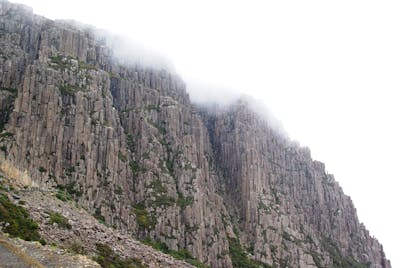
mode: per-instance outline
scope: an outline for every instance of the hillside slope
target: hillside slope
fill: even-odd
[[[29,8],[0,0],[0,128],[0,157],[26,173],[30,184],[43,190],[57,188],[68,193],[82,206],[104,222],[137,238],[165,244],[170,250],[186,250],[211,267],[255,267],[259,265],[281,267],[390,267],[381,246],[358,221],[355,209],[349,197],[345,196],[331,174],[326,174],[323,164],[312,160],[308,149],[300,148],[278,133],[267,120],[253,111],[247,100],[240,100],[229,107],[207,109],[192,105],[182,80],[170,70],[153,68],[122,61],[108,45],[108,37],[89,27],[62,21],[53,21],[34,15]]]

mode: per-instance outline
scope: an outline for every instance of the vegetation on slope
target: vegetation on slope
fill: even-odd
[[[97,243],[96,246],[98,254],[94,259],[95,261],[105,268],[142,268],[146,267],[138,260],[133,258],[123,259],[114,252],[113,251],[108,245],[104,244]]]
[[[331,267],[338,268],[345,268],[349,267],[356,268],[366,268],[371,266],[367,264],[363,264],[355,260],[353,257],[349,256],[342,256],[339,249],[335,243],[331,240],[329,238],[323,237],[321,240],[321,245],[329,254],[333,262],[333,266]]]
[[[51,224],[55,223],[61,228],[66,229],[70,229],[73,227],[68,223],[68,219],[64,217],[64,216],[57,212],[52,212],[50,213],[49,222]]]
[[[22,206],[14,205],[4,193],[0,193],[0,220],[3,224],[3,231],[9,233],[13,237],[18,237],[25,240],[30,241],[38,241],[43,244],[45,244],[45,242],[41,237],[38,232],[38,224],[30,218],[28,212]]]
[[[156,242],[149,239],[146,239],[142,241],[142,242],[152,247],[157,250],[169,255],[177,259],[182,260],[196,267],[202,268],[206,268],[209,266],[207,266],[198,260],[194,258],[190,252],[188,250],[184,249],[178,250],[179,251],[169,249],[167,245],[165,243],[161,242]]]
[[[229,252],[232,262],[233,267],[244,268],[269,268],[270,266],[266,264],[261,263],[254,260],[250,259],[245,251],[242,247],[238,238],[229,238]]]

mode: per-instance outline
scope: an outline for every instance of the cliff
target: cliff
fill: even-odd
[[[326,174],[323,163],[311,160],[309,149],[299,147],[276,131],[267,119],[253,110],[250,102],[243,99],[228,107],[205,108],[193,105],[186,91],[184,82],[171,70],[122,61],[109,45],[107,37],[91,27],[62,21],[52,21],[33,14],[30,8],[0,0],[0,149],[0,160],[9,163],[29,175],[31,186],[44,190],[58,189],[71,195],[75,201],[102,221],[136,238],[163,244],[171,250],[186,250],[199,260],[212,267],[256,267],[260,265],[278,267],[390,267],[381,246],[358,221],[355,209],[349,197],[345,196],[331,174]]]

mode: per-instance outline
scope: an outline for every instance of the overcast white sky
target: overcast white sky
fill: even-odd
[[[313,158],[326,163],[328,171],[334,174],[346,193],[352,197],[361,220],[380,241],[393,267],[400,267],[398,243],[400,236],[399,212],[400,196],[399,192],[400,116],[399,94],[400,80],[400,2],[383,0],[369,1],[338,0],[332,1],[315,0],[289,1],[213,1],[209,0],[195,1],[182,0],[104,1],[71,0],[67,1],[45,0],[17,0],[33,7],[35,12],[50,18],[65,18],[74,19],[128,36],[147,47],[162,53],[173,61],[179,74],[191,81],[202,81],[249,94],[263,101],[282,122],[290,136],[311,149]],[[211,94],[200,95],[196,92],[197,99]]]

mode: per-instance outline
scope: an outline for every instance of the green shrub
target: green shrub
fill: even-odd
[[[284,237],[282,238],[289,241],[293,241],[293,239],[291,235],[285,231],[284,231],[282,235]]]
[[[95,214],[94,212],[93,216],[102,223],[105,223],[105,218],[101,213],[101,207],[99,207],[95,209]]]
[[[119,186],[118,185],[116,189],[114,189],[114,193],[117,195],[122,195],[123,191],[123,189]]]
[[[98,254],[94,259],[97,262],[103,267],[106,268],[142,268],[146,267],[138,260],[134,258],[132,258],[122,259],[120,256],[113,252],[113,251],[108,245],[104,244],[97,243],[96,246]]]
[[[329,239],[330,238],[323,237],[321,240],[321,244],[322,248],[328,252],[333,262],[333,267],[342,268],[348,267],[359,268],[365,268],[370,267],[366,264],[364,264],[357,261],[351,256],[342,256],[338,247],[335,243],[335,242]]]
[[[58,192],[56,194],[56,198],[61,199],[59,200],[66,202],[64,201],[68,201],[72,199],[71,193],[70,195],[67,191],[63,190],[58,190]]]
[[[178,250],[179,251],[169,249],[167,245],[165,243],[156,241],[152,241],[152,240],[148,238],[144,240],[142,240],[143,243],[148,245],[159,251],[160,251],[173,257],[176,259],[183,260],[191,264],[196,267],[202,268],[206,268],[209,266],[207,266],[198,260],[193,257],[191,253],[187,250],[186,249],[182,249]]]
[[[83,89],[78,86],[74,85],[61,85],[63,86],[59,86],[59,88],[60,92],[64,95],[68,95],[72,96],[73,95],[77,92],[79,91],[83,91]]]
[[[118,159],[124,162],[127,162],[128,159],[126,155],[125,155],[121,152],[119,150],[118,155]]]
[[[126,138],[127,140],[127,146],[129,150],[134,151],[135,146],[135,142],[133,136],[131,134],[127,134]]]
[[[87,253],[87,252],[80,242],[76,241],[74,242],[67,247],[68,251],[73,253],[78,254],[86,255]]]
[[[50,224],[57,223],[60,228],[66,229],[70,229],[72,228],[70,224],[68,223],[68,219],[64,217],[64,216],[57,212],[53,213],[50,213],[49,222]]]
[[[83,192],[81,189],[77,189],[79,188],[79,184],[78,187],[75,181],[63,185],[61,184],[57,185],[57,189],[59,190],[60,194],[63,194],[65,198],[65,199],[70,200],[72,199],[72,196],[78,196],[76,197],[82,196]],[[66,174],[67,176],[71,176],[72,172],[75,172],[75,168],[73,166],[66,169]],[[61,201],[65,201],[67,200],[63,200]]]
[[[137,174],[139,171],[139,166],[137,161],[130,161],[129,163],[131,170],[134,175],[138,175]]]
[[[179,192],[178,195],[179,196],[177,201],[178,205],[182,208],[185,208],[187,206],[191,206],[194,202],[194,198],[195,197],[191,196],[185,198],[182,194],[182,193]]]
[[[164,194],[162,195],[156,196],[156,199],[152,202],[152,206],[153,205],[157,207],[166,206],[173,206],[176,202],[176,200],[172,197]]]
[[[120,78],[119,74],[112,72],[108,72],[110,79],[115,78]]]
[[[166,161],[166,165],[167,169],[170,174],[173,174],[174,170],[174,163],[171,159],[167,159]]]
[[[163,194],[167,192],[167,188],[165,187],[160,179],[155,179],[157,180],[152,181],[149,186],[151,188],[158,194]]]
[[[38,169],[40,173],[41,172],[42,173],[47,172],[47,169],[42,166],[41,165]]]
[[[160,110],[160,106],[152,104],[148,105],[147,106],[146,104],[145,109],[149,111],[152,110],[156,110],[158,113]]]
[[[66,57],[62,55],[56,55],[58,56],[53,56],[49,57],[51,62],[51,65],[54,69],[59,70],[70,69],[72,66],[72,62],[71,64],[72,57]]]
[[[5,145],[1,145],[3,146],[0,146],[0,150],[4,152],[5,153],[7,153],[7,147]]]
[[[8,138],[13,137],[14,134],[10,132],[6,132],[8,131],[0,133],[0,138]]]
[[[97,70],[98,69],[95,65],[81,61],[79,61],[79,69],[93,70]]]
[[[266,268],[271,267],[266,264],[261,263],[254,260],[250,259],[245,251],[242,247],[238,238],[229,238],[229,254],[231,258],[233,267],[237,267],[243,268],[241,267],[252,268]]]
[[[20,206],[13,204],[6,195],[0,193],[0,222],[3,222],[5,227],[2,229],[13,237],[18,237],[25,240],[30,241],[38,241],[45,245],[45,242],[40,236],[38,232],[38,224],[31,219],[26,209]]]
[[[0,87],[0,91],[6,91],[10,92],[15,98],[17,96],[18,90],[15,88],[4,87]]]
[[[133,212],[135,213],[136,217],[136,221],[139,226],[139,229],[143,230],[145,229],[149,229],[153,228],[156,223],[156,221],[154,217],[150,216],[143,203],[138,203],[140,204],[136,204],[133,208]]]
[[[76,172],[76,171],[74,166],[71,166],[65,169],[65,175],[69,177],[72,176],[72,173]],[[73,188],[75,184],[75,182],[71,182],[73,183],[69,183],[73,186],[68,186],[68,185],[64,187],[68,187]],[[69,192],[71,191],[68,191],[68,188],[67,191]]]
[[[324,266],[322,264],[321,259],[319,255],[319,254],[314,251],[309,251],[311,252],[308,252],[312,257],[315,264],[318,268],[323,268]]]

